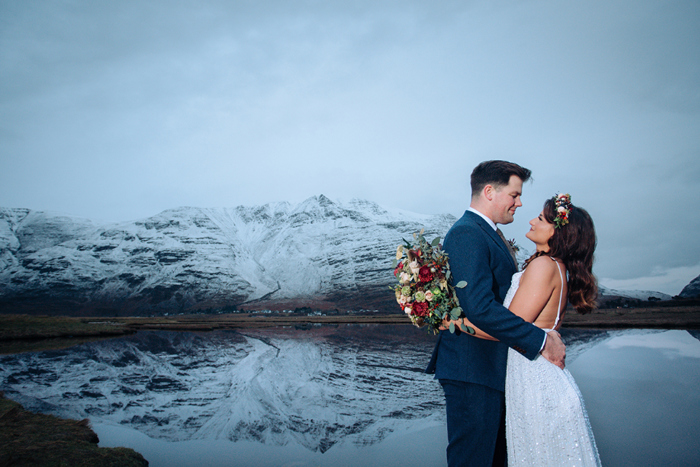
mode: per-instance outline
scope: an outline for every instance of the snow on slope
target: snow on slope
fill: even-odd
[[[169,210],[140,221],[97,226],[85,220],[19,209],[0,209],[0,311],[29,311],[34,307],[53,307],[97,314],[190,311],[200,309],[230,307],[262,300],[266,303],[303,299],[329,302],[331,306],[345,300],[345,306],[386,300],[386,285],[391,284],[391,261],[396,247],[403,238],[424,227],[428,236],[444,236],[455,219],[446,215],[431,216],[405,212],[390,212],[371,202],[356,199],[342,206],[320,194],[294,206],[284,203],[226,209],[181,208]]]
[[[621,290],[613,289],[602,286],[599,285],[599,291],[602,296],[616,296],[637,299],[647,301],[651,297],[661,300],[670,300],[672,296],[661,292],[634,290]]]

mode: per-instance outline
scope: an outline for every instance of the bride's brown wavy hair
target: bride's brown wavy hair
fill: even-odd
[[[596,306],[596,301],[598,294],[597,278],[592,274],[592,268],[597,241],[593,221],[586,210],[572,205],[568,218],[569,223],[553,230],[555,234],[548,240],[549,251],[536,253],[526,262],[525,266],[536,257],[546,255],[562,260],[568,271],[568,301],[578,312],[583,314],[591,312]],[[553,224],[557,214],[554,199],[548,199],[544,204],[543,213],[547,222]]]

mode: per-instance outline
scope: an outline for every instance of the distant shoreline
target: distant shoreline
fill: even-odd
[[[363,325],[412,325],[404,314],[386,314],[372,313],[324,316],[283,313],[231,313],[212,315],[184,315],[149,317],[87,317],[0,315],[0,353],[12,353],[14,349],[24,349],[16,351],[30,351],[44,349],[51,341],[63,347],[77,344],[81,341],[108,338],[131,334],[141,330],[195,331],[202,332],[220,330],[252,329],[290,326],[300,328],[307,326],[352,324]],[[603,329],[636,328],[675,329],[700,329],[700,304],[691,306],[599,309],[587,315],[582,315],[570,310],[565,314],[563,328],[590,328]]]
[[[563,328],[599,328],[603,329],[626,328],[688,329],[700,329],[700,305],[691,305],[689,306],[669,306],[634,308],[616,308],[598,309],[589,314],[582,315],[568,309],[564,319]]]
[[[246,313],[244,314],[208,315],[183,315],[162,317],[102,318],[90,318],[89,321],[95,323],[122,323],[126,327],[133,330],[181,330],[198,331],[285,326],[297,326],[319,324],[375,324],[412,325],[404,313],[312,316],[283,313],[264,314],[260,313]],[[563,326],[567,328],[643,328],[688,329],[700,328],[700,306],[684,306],[682,307],[660,307],[600,309],[586,315],[581,315],[572,310],[567,310]]]

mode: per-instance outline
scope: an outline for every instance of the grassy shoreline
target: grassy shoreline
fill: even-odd
[[[0,465],[25,466],[73,466],[77,467],[108,466],[147,466],[148,462],[138,453],[132,449],[123,447],[113,448],[98,447],[98,435],[90,428],[88,419],[80,421],[60,418],[50,415],[39,414],[27,411],[19,404],[4,397],[0,391]]]
[[[90,340],[110,338],[134,333],[140,330],[204,331],[261,328],[288,326],[305,326],[317,324],[370,324],[411,325],[405,314],[364,314],[321,316],[311,316],[283,313],[236,313],[215,315],[185,315],[150,317],[80,317],[13,315],[0,315],[0,354],[44,350],[48,348],[63,348]],[[686,306],[668,306],[637,308],[598,309],[587,315],[580,315],[572,311],[567,312],[564,319],[564,328],[590,328],[605,329],[628,328],[685,329],[700,329],[700,305]]]

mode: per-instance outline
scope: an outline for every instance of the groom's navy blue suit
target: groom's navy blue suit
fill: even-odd
[[[468,286],[456,289],[460,304],[469,320],[476,326],[499,340],[491,341],[446,331],[441,331],[426,372],[435,374],[445,390],[449,441],[447,456],[449,465],[492,465],[498,431],[502,422],[507,352],[509,346],[531,359],[537,358],[545,337],[544,331],[514,315],[502,305],[513,275],[517,268],[508,248],[495,230],[480,215],[467,211],[453,226],[444,239],[444,249],[448,256],[454,283],[464,280]]]

